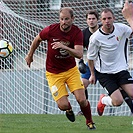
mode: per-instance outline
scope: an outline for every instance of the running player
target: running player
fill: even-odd
[[[124,90],[130,97],[132,100],[133,98],[133,79],[128,71],[127,52],[127,47],[128,39],[133,31],[133,26],[132,29],[128,26],[124,24],[120,23],[114,23],[115,18],[112,10],[108,8],[105,8],[101,13],[101,19],[102,27],[94,33],[91,37],[89,45],[88,50],[87,56],[90,70],[91,71],[91,75],[89,79],[91,84],[94,84],[96,79],[95,78],[94,66],[95,64],[96,74],[97,78],[102,86],[107,90],[109,97],[104,94],[101,95],[98,104],[97,108],[98,114],[101,116],[103,114],[105,106],[120,106],[123,102],[123,98],[120,89]]]
[[[82,33],[83,31],[83,45],[85,49],[88,49],[89,39],[92,34],[101,26],[98,24],[99,16],[98,12],[95,10],[89,10],[88,12],[87,10],[86,16],[86,20],[88,27],[84,29],[83,29]],[[79,62],[79,69],[81,73],[82,80],[85,88],[85,91],[86,99],[88,99],[88,94],[87,87],[89,86],[90,82],[89,83],[90,71],[88,65],[88,61],[85,66],[84,61],[82,57]],[[82,111],[79,111],[77,115],[81,115],[83,114]]]
[[[33,60],[33,55],[35,51],[39,45],[42,40],[47,40],[48,44],[47,58],[46,61],[46,76],[51,93],[58,106],[59,110],[66,111],[66,115],[68,119],[72,122],[76,121],[75,120],[75,116],[70,103],[68,99],[68,95],[67,86],[72,94],[73,93],[76,99],[79,104],[84,116],[85,116],[88,129],[95,129],[95,126],[92,119],[91,110],[89,101],[86,100],[83,83],[80,77],[80,73],[76,64],[75,58],[79,58],[80,59],[83,55],[83,37],[82,32],[77,26],[73,25],[74,17],[73,11],[70,7],[65,7],[60,9],[59,17],[60,23],[54,24],[51,25],[43,29],[34,39],[32,43],[29,51],[25,59],[27,63],[27,64],[30,68],[31,63]]]

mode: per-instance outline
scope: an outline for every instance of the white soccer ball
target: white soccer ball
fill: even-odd
[[[1,41],[0,39],[0,58],[7,58],[13,51],[13,47],[11,43],[12,42],[10,42],[7,40],[2,39]]]

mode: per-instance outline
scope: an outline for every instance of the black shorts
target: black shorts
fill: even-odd
[[[108,95],[110,95],[120,87],[122,86],[120,85],[127,84],[133,84],[133,79],[128,71],[124,70],[115,74],[99,73],[101,72],[96,71],[96,75],[99,82],[105,89],[106,87],[106,89],[108,93]]]

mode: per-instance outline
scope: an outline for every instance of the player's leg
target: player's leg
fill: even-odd
[[[119,80],[119,84],[121,85],[122,91],[121,91],[126,103],[127,103],[132,113],[133,113],[133,101],[132,103],[133,99],[133,79],[129,72],[127,71],[123,71],[120,73],[120,77],[124,77],[123,78]]]
[[[88,93],[87,88],[89,84],[89,80],[88,80],[84,78],[82,78],[83,83],[85,88],[85,96],[88,101]],[[81,110],[76,114],[79,115],[83,115],[82,111]]]
[[[90,82],[89,83],[90,71],[88,65],[88,63],[86,63],[86,73],[82,74],[81,75],[82,79],[85,89],[85,94],[87,101],[88,99],[88,92],[87,87],[89,86]],[[79,115],[83,115],[82,111],[81,110],[76,114]]]
[[[66,87],[65,80],[65,76],[64,74],[66,73],[55,74],[47,72],[46,71],[46,76],[50,90],[52,94],[53,98],[56,102],[58,106],[59,109],[63,111],[66,111],[66,115],[68,119],[72,122],[76,121],[75,120],[75,116],[72,110],[72,108],[69,101],[68,100],[68,93]]]
[[[121,89],[122,90],[120,90],[124,100],[126,102],[130,109],[133,114],[133,100],[129,97],[125,91]]]
[[[109,106],[114,106],[113,103],[112,102],[112,98],[109,96],[104,95],[106,94],[101,94],[98,104],[98,108],[97,111],[98,109],[98,114],[101,116],[103,114],[104,108],[106,105]],[[132,113],[133,113],[133,101],[127,94],[124,90],[120,90],[121,93],[123,98],[129,107]],[[114,103],[115,105],[115,106],[119,106],[119,104],[118,103]],[[116,92],[117,97],[118,99],[118,95]],[[121,100],[120,104],[122,102]]]
[[[92,119],[91,109],[90,104],[88,100],[86,100],[85,94],[83,89],[78,89],[80,90],[76,90],[73,92],[76,98],[76,99],[80,106],[80,108],[83,114],[86,119],[86,124],[88,127],[88,129],[95,129],[96,128]]]
[[[88,99],[88,93],[87,88],[89,85],[90,84],[88,79],[84,78],[82,78],[83,83],[85,88],[85,94],[87,101]]]
[[[105,88],[108,93],[108,95],[102,94],[100,97],[97,107],[98,114],[101,116],[103,114],[105,106],[120,106],[122,104],[123,100],[123,98],[121,94],[119,88],[120,90],[119,84],[118,86],[116,78],[115,76],[114,78],[115,74],[102,74],[96,71],[97,78],[102,86]]]
[[[133,80],[128,71],[123,71],[119,72],[120,73],[109,75],[111,74],[106,74],[102,75],[98,73],[97,75],[100,80],[101,85],[106,88],[110,96],[111,97],[107,96],[106,97],[103,95],[101,96],[99,101],[98,104],[98,111],[100,112],[99,115],[103,115],[102,114],[104,110],[105,105],[114,106],[118,106],[122,103],[123,99],[122,95],[120,93],[121,87],[131,98],[132,100],[133,96]],[[133,106],[133,105],[131,100],[130,99],[130,103],[131,111]],[[118,86],[119,88],[119,90],[117,90]],[[116,79],[118,80],[115,80]],[[118,91],[115,91],[116,90]]]
[[[105,106],[120,106],[123,102],[123,98],[119,89],[117,89],[117,90],[113,92],[110,96],[108,95],[104,95],[103,93],[100,97],[97,107],[97,111],[100,116],[102,116],[102,115],[104,111]]]
[[[124,84],[120,86],[122,87],[122,89],[126,92],[131,99],[133,99],[133,84]]]
[[[83,83],[80,77],[80,74],[76,66],[71,72],[70,74],[71,76],[68,75],[69,78],[68,79],[66,82],[70,91],[74,94],[76,99],[80,106],[82,112],[86,119],[86,125],[87,125],[89,129],[95,129],[95,126],[92,119],[90,104],[86,99],[84,88]]]
[[[127,92],[125,93],[124,91],[125,100],[129,107],[132,113],[133,113],[133,84],[124,84],[126,85],[122,85],[122,88]],[[128,93],[128,94],[127,95],[127,93]]]
[[[66,111],[66,117],[72,122],[76,121],[75,120],[75,116],[70,103],[68,100],[67,96],[64,96],[60,98],[56,101],[59,109],[63,111]]]
[[[86,64],[86,73],[82,74],[81,75],[82,79],[85,89],[85,94],[87,100],[88,98],[88,93],[87,88],[89,85],[90,84],[89,79],[91,74],[89,69],[88,62]]]

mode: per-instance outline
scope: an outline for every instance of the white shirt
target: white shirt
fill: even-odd
[[[87,58],[90,60],[94,60],[95,68],[98,71],[102,73],[115,73],[119,72],[123,70],[127,70],[128,68],[128,41],[127,41],[132,32],[132,29],[128,26],[124,24],[120,23],[114,23],[114,30],[112,33],[108,34],[104,33],[101,29],[99,29],[91,36],[87,53]]]

